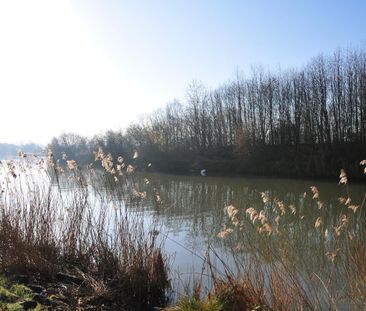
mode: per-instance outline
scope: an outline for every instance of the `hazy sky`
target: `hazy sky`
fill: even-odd
[[[143,113],[148,113],[176,98],[183,98],[188,84],[194,80],[199,80],[212,89],[233,77],[238,69],[248,74],[251,65],[261,65],[265,68],[277,68],[300,67],[320,53],[331,54],[335,49],[356,46],[366,42],[366,1],[336,0],[289,1],[276,0],[230,1],[168,0],[124,1],[118,0],[33,1],[0,0],[0,142],[33,142],[46,143],[54,136],[64,132],[73,131],[83,135],[91,135],[109,129],[123,128]]]

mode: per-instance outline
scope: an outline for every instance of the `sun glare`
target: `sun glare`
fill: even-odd
[[[1,114],[8,117],[2,119],[0,127],[0,141],[22,141],[35,140],[45,143],[63,131],[75,131],[84,135],[90,135],[103,129],[118,126],[116,119],[111,120],[110,115],[118,113],[115,107],[121,107],[123,103],[130,98],[136,98],[133,88],[107,61],[102,48],[95,42],[80,18],[75,14],[70,3],[65,1],[5,1],[0,3],[0,90]],[[128,112],[128,106],[125,106],[118,120],[123,121]]]

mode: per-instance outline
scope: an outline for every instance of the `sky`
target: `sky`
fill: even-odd
[[[366,43],[366,0],[308,0],[304,1],[282,0],[244,0],[240,1],[196,0],[130,0],[0,0],[0,142],[15,143],[33,142],[46,144],[55,136],[68,132],[89,136],[108,130],[122,129],[175,99],[184,99],[187,86],[194,81],[199,81],[211,89],[234,77],[237,71],[249,76],[252,65],[270,70],[284,69],[304,66],[311,58],[320,54],[330,54],[339,48],[357,47]]]

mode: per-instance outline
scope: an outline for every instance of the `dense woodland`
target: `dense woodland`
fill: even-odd
[[[336,176],[342,167],[347,169],[351,175],[358,176],[358,164],[366,155],[366,51],[364,47],[359,49],[339,50],[329,56],[318,56],[312,60],[303,68],[284,71],[270,72],[256,67],[248,77],[237,74],[234,79],[213,90],[209,90],[199,83],[193,83],[188,87],[185,100],[175,100],[162,109],[131,126],[123,132],[110,131],[103,135],[88,139],[73,134],[66,134],[52,140],[53,150],[59,154],[63,151],[83,161],[92,161],[92,151],[101,146],[114,155],[121,154],[128,157],[136,148],[141,154],[139,165],[143,166],[150,161],[155,170],[184,173],[193,173],[204,167],[214,174],[259,174],[288,176],[329,177]]]

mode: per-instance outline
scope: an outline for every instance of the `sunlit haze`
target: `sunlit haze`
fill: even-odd
[[[0,1],[0,142],[35,142],[45,144],[53,137],[65,132],[73,132],[89,136],[110,129],[122,129],[132,122],[137,121],[140,115],[150,113],[175,98],[183,98],[188,84],[194,80],[200,80],[211,89],[234,77],[237,70],[249,75],[251,65],[261,65],[266,69],[299,67],[320,53],[331,53],[337,49],[360,45],[365,42],[366,4],[362,1],[266,1],[42,1]]]

